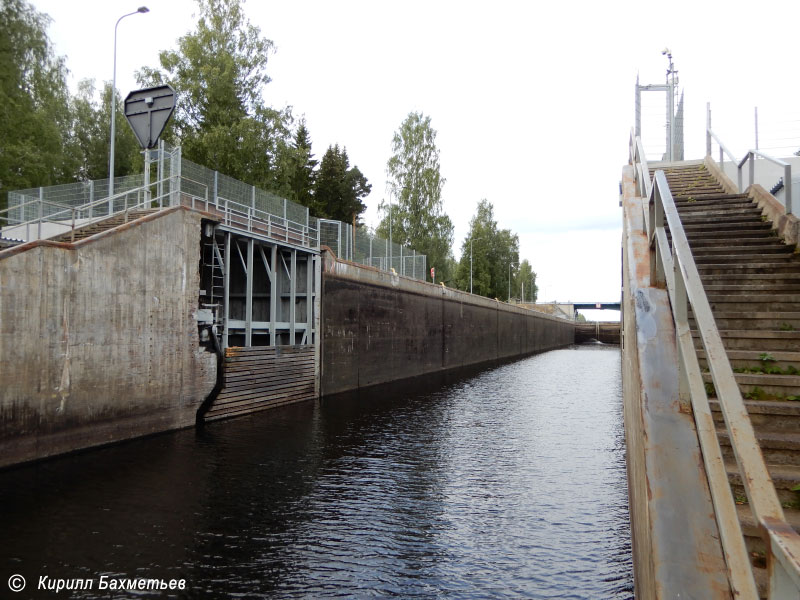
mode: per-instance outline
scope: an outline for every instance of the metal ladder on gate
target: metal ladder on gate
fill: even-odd
[[[213,311],[215,316],[214,321],[214,325],[222,325],[223,319],[222,310],[219,310],[223,307],[225,292],[225,249],[224,245],[218,244],[215,236],[211,241],[204,244],[203,255],[203,267],[209,269],[210,275],[210,288],[207,293],[209,302],[203,304],[203,308],[209,309]]]

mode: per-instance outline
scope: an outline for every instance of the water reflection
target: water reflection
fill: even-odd
[[[22,573],[30,582],[45,574],[51,577],[96,577],[100,574],[188,579],[187,596],[226,598],[237,594],[270,597],[426,597],[631,598],[632,590],[618,347],[588,346],[550,352],[489,370],[430,392],[396,386],[390,391],[291,407],[212,425],[202,432],[182,431],[0,474],[0,506],[5,522],[0,537],[4,574]],[[115,597],[105,592],[83,591],[72,597]]]

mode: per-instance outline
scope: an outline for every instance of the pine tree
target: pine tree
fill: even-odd
[[[340,149],[337,144],[328,148],[323,157],[316,179],[316,184],[314,190],[314,214],[319,217],[338,220],[349,223],[360,216],[367,209],[361,199],[370,193],[371,187],[366,178],[356,166],[350,167],[346,149]]]
[[[311,151],[311,142],[305,119],[301,119],[295,134],[289,166],[289,184],[291,191],[291,199],[307,207],[313,207],[316,174],[315,170],[318,164]]]

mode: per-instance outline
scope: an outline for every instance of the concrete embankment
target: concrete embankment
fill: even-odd
[[[198,266],[201,214],[176,207],[75,244],[40,242],[0,252],[0,459],[0,467],[79,449],[192,425],[199,406],[215,384],[216,357],[199,346],[196,314],[199,290]]]
[[[518,357],[573,344],[575,323],[445,287],[400,277],[383,271],[337,260],[326,251],[323,264],[322,315],[322,395],[329,395],[426,374],[431,374]]]

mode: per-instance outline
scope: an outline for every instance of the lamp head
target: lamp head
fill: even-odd
[[[144,6],[142,6],[137,9],[138,14],[139,13],[145,13],[149,12],[149,11],[148,7]]]

